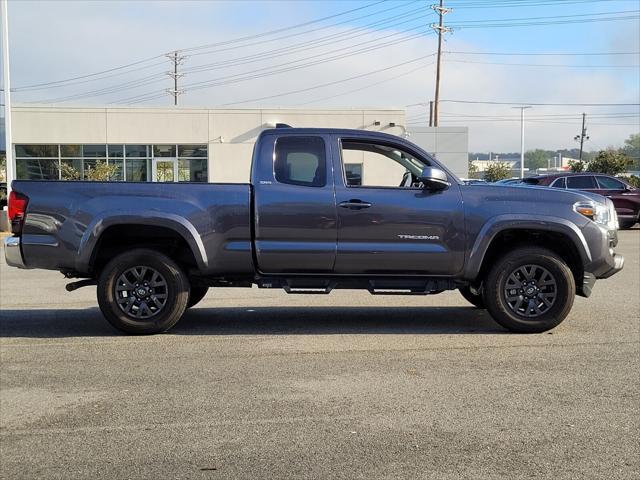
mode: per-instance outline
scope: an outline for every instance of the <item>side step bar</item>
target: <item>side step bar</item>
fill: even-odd
[[[342,279],[278,278],[266,278],[258,278],[256,282],[259,288],[283,288],[287,294],[328,294],[335,289],[366,289],[371,295],[423,295],[439,293],[446,290],[454,290],[460,286],[455,281],[448,279],[370,279],[347,278]]]

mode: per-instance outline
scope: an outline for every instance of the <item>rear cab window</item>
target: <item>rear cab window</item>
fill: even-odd
[[[326,169],[326,150],[323,138],[315,136],[283,136],[276,140],[274,151],[274,178],[280,183],[311,187],[322,187],[326,185],[327,176]]]

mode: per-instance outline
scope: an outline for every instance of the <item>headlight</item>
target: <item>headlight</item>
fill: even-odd
[[[590,201],[582,201],[574,204],[573,208],[576,212],[581,214],[593,221],[610,229],[617,229],[618,227],[617,215],[611,201],[606,205]]]

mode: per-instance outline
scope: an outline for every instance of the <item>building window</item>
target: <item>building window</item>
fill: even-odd
[[[15,145],[17,174],[17,179],[50,180],[87,180],[90,169],[94,169],[102,163],[116,166],[115,173],[110,177],[110,181],[127,181],[142,182],[151,181],[152,163],[157,157],[160,168],[171,169],[171,175],[165,175],[163,181],[174,181],[174,167],[178,173],[177,181],[190,182],[208,182],[208,149],[206,144],[186,145],[168,145],[88,144],[86,145]]]
[[[154,157],[176,157],[176,145],[153,145],[153,153]]]
[[[60,173],[59,156],[58,145],[15,145],[16,161],[16,175],[18,179],[45,180],[58,180]]]

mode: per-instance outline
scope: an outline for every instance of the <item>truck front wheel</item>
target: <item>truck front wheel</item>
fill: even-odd
[[[106,319],[116,328],[129,334],[150,334],[164,332],[176,324],[186,310],[190,291],[188,278],[175,262],[160,252],[146,249],[136,249],[117,256],[107,264],[99,275],[97,293],[99,306]]]
[[[511,331],[521,333],[537,333],[549,330],[560,324],[568,314],[572,307],[576,290],[574,276],[565,262],[555,253],[547,249],[523,247],[515,249],[498,259],[491,268],[484,284],[484,300],[489,312],[496,322]]]

